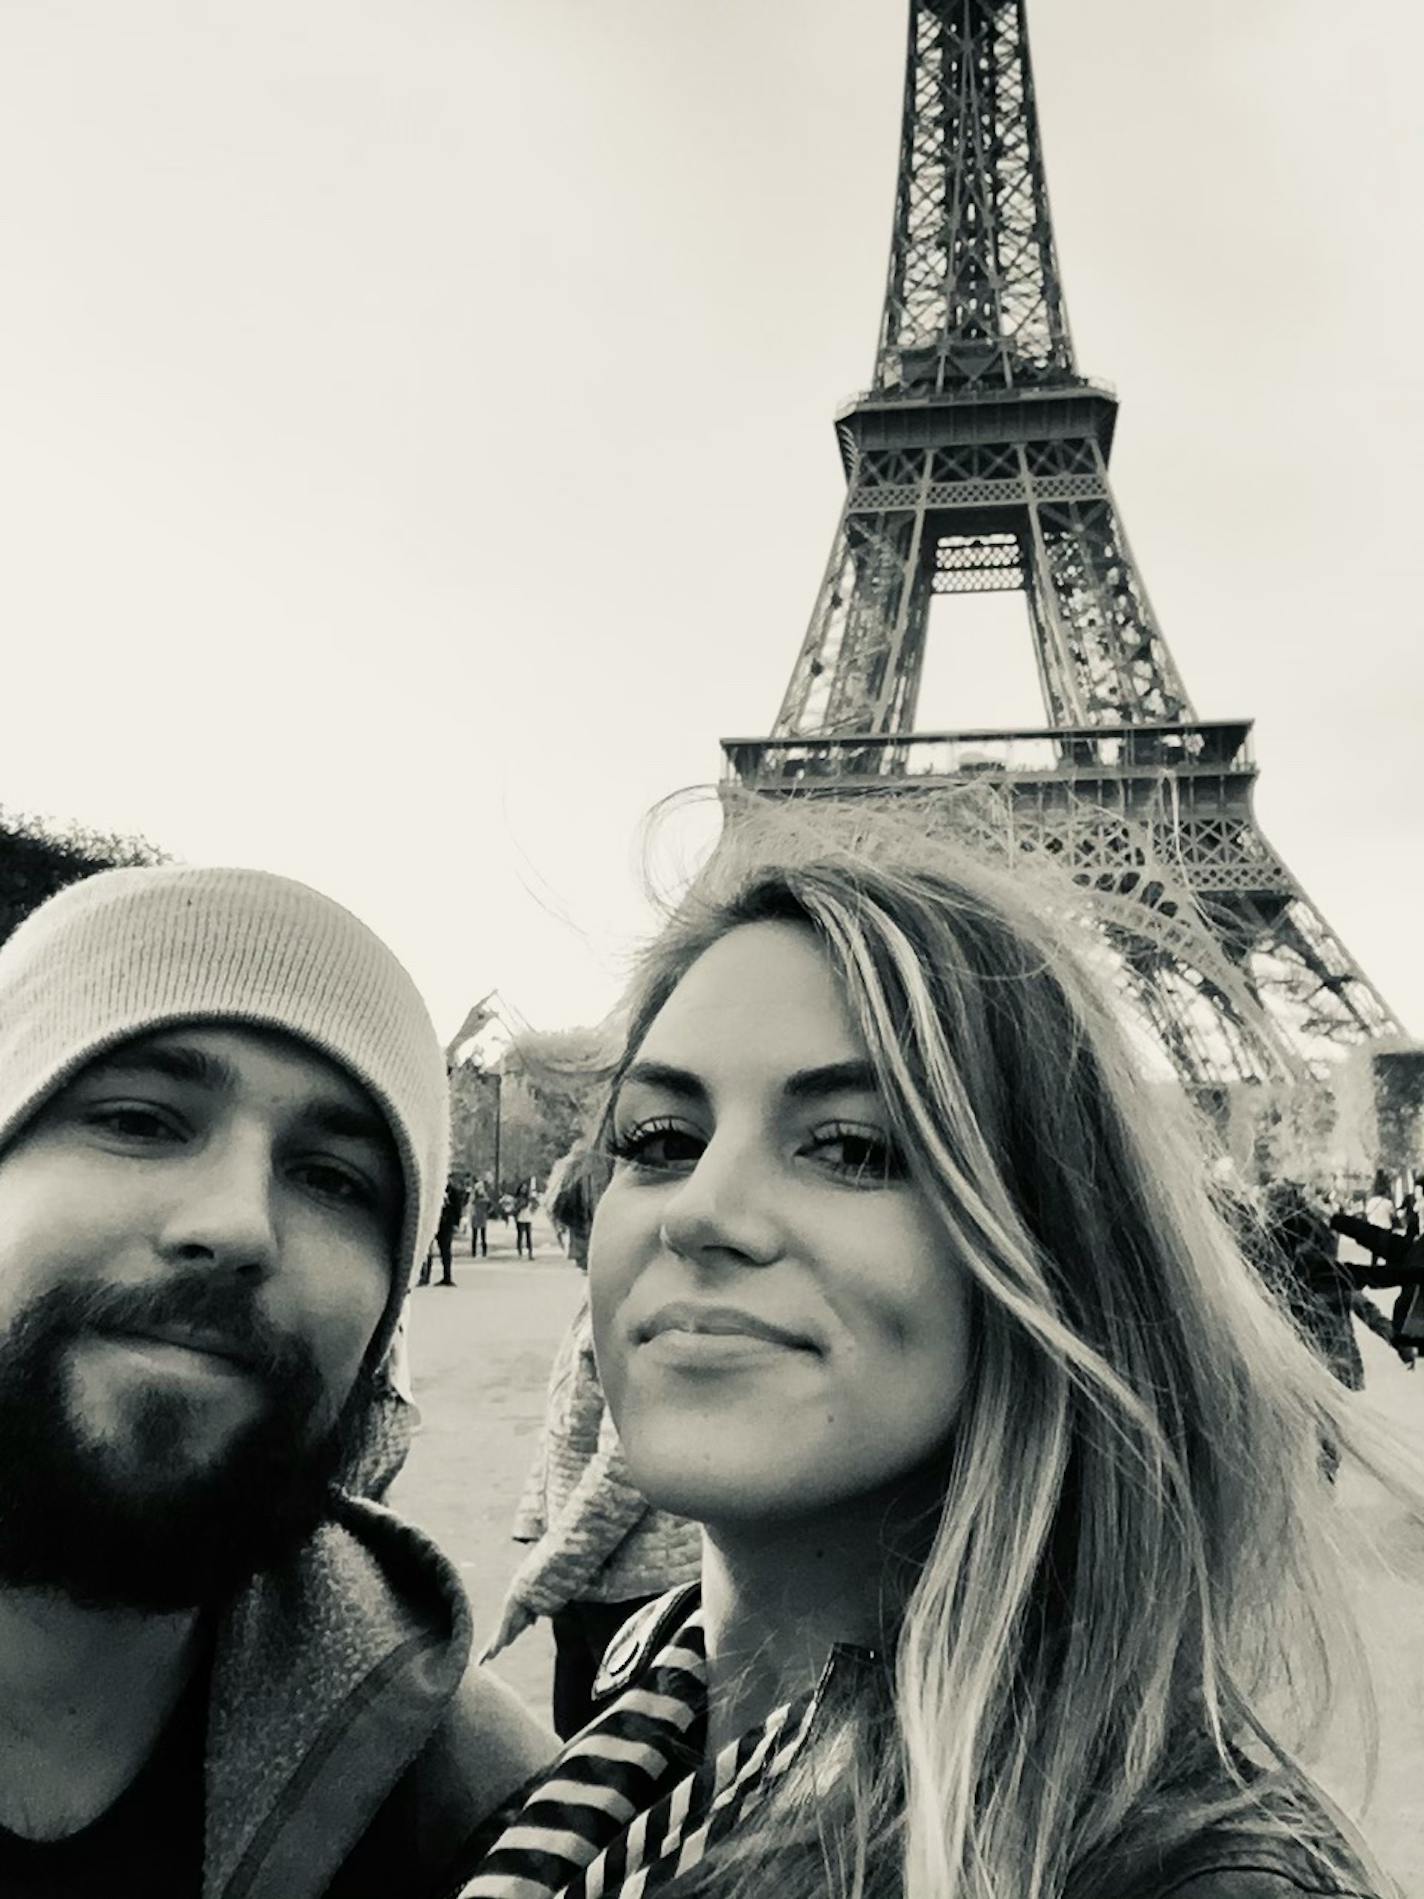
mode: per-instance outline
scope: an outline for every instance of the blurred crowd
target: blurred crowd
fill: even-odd
[[[1266,1184],[1256,1205],[1240,1197],[1242,1246],[1338,1379],[1351,1390],[1364,1387],[1364,1371],[1356,1330],[1356,1321],[1386,1341],[1411,1371],[1424,1341],[1424,1246],[1421,1242],[1421,1212],[1424,1208],[1424,1173],[1395,1178],[1381,1168],[1368,1189],[1343,1190],[1335,1183],[1306,1184],[1283,1178]],[[1395,1293],[1388,1315],[1371,1295],[1380,1292]]]

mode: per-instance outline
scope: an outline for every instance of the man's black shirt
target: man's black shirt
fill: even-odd
[[[207,1666],[199,1668],[149,1758],[133,1782],[106,1811],[76,1834],[52,1841],[30,1841],[0,1828],[0,1894],[5,1899],[115,1899],[115,1895],[142,1894],[145,1899],[199,1899],[202,1891],[205,1729],[210,1676]]]

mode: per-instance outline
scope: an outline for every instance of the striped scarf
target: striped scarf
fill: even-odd
[[[641,1899],[687,1872],[756,1805],[795,1755],[818,1702],[815,1691],[777,1710],[763,1726],[740,1737],[699,1766],[707,1710],[707,1667],[700,1609],[675,1629],[644,1676],[571,1742],[525,1797],[522,1805],[461,1891],[459,1899]]]

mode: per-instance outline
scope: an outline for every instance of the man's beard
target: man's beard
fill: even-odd
[[[0,1344],[0,1584],[54,1590],[87,1607],[125,1607],[157,1614],[216,1603],[296,1550],[329,1511],[330,1485],[358,1440],[371,1399],[370,1380],[363,1374],[337,1419],[323,1431],[313,1431],[325,1397],[321,1373],[305,1345],[273,1333],[242,1286],[208,1270],[141,1288],[59,1283],[33,1301]],[[124,1444],[95,1438],[76,1415],[71,1349],[87,1337],[120,1336],[163,1325],[193,1325],[236,1338],[257,1358],[250,1376],[260,1381],[263,1403],[206,1461],[184,1469],[185,1441],[196,1411],[192,1395],[159,1384],[124,1406]]]

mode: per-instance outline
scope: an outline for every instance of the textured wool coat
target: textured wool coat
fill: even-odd
[[[425,1537],[376,1504],[342,1497],[329,1520],[289,1564],[261,1576],[232,1602],[218,1621],[207,1726],[203,1899],[372,1899],[433,1899],[449,1889],[449,1873],[477,1824],[553,1753],[557,1744],[508,1689],[472,1664],[468,1603],[452,1566]]]

